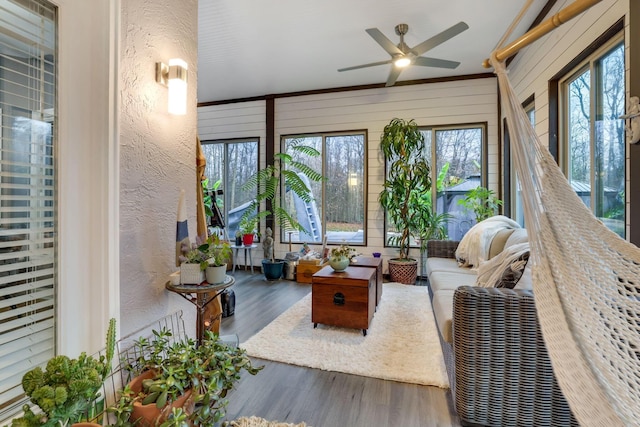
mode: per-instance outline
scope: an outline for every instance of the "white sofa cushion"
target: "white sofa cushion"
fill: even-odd
[[[528,237],[527,230],[523,228],[519,228],[521,229],[517,229],[509,236],[504,245],[504,249],[514,245],[527,242],[529,241]]]
[[[439,290],[454,290],[460,286],[474,286],[476,282],[476,274],[468,274],[463,272],[453,271],[435,271],[430,275],[429,279],[432,291],[435,292]],[[457,270],[465,270],[458,267]]]
[[[452,329],[453,307],[453,299],[455,290],[445,289],[444,290],[440,290],[434,293],[432,304],[434,314],[438,328],[443,339],[448,343],[452,343]]]
[[[439,271],[452,272],[452,271],[466,274],[471,275],[475,277],[476,272],[468,268],[460,268],[457,261],[453,258],[427,258],[426,265],[427,276],[430,277],[433,272]]]

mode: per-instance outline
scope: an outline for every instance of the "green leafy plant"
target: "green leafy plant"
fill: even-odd
[[[208,252],[209,248],[209,244],[203,244],[193,243],[190,247],[183,243],[181,246],[181,250],[182,254],[178,257],[181,263],[199,264],[201,271],[204,271],[209,264],[209,259],[210,257]]]
[[[324,176],[308,165],[300,161],[295,160],[293,156],[286,152],[274,154],[273,163],[258,171],[247,180],[242,189],[246,191],[257,190],[257,195],[241,219],[241,224],[244,219],[254,219],[257,223],[263,218],[273,215],[275,223],[284,228],[297,230],[303,232],[308,232],[281,204],[277,196],[279,188],[283,185],[306,202],[311,202],[313,199],[311,190],[297,173],[300,172],[306,175],[310,181],[322,181]],[[288,147],[293,152],[302,154],[311,157],[318,157],[322,154],[313,147],[299,143],[294,143]],[[266,202],[267,206],[266,210],[258,212],[261,202]]]
[[[248,215],[246,212],[241,218],[239,224],[239,230],[242,235],[253,234],[257,232],[257,228],[260,218],[266,216],[264,212],[261,212],[255,215]],[[250,210],[246,211],[249,212]]]
[[[463,199],[459,200],[458,203],[468,210],[473,212],[477,223],[497,214],[499,209],[503,202],[497,197],[493,191],[481,186],[479,186],[474,189],[468,191]]]
[[[190,389],[191,394],[189,398],[193,404],[190,408],[166,410],[172,414],[162,420],[157,420],[162,427],[187,425],[212,426],[224,416],[228,402],[225,397],[239,379],[243,370],[255,376],[263,367],[253,367],[251,361],[243,349],[225,344],[212,331],[205,331],[205,337],[199,346],[195,340],[187,338],[171,342],[171,332],[165,328],[159,331],[153,331],[154,337],[150,340],[142,338],[134,343],[138,358],[130,363],[129,369],[136,373],[151,372],[150,377],[142,381],[142,391],[136,394],[127,387],[122,391],[119,401],[109,412],[117,414],[121,425],[135,421],[129,419],[135,402],[154,404],[159,408],[164,408]]]
[[[205,243],[199,246],[199,249],[208,256],[207,262],[208,266],[221,266],[227,263],[231,258],[232,253],[230,243],[220,239],[219,234],[212,234],[207,239]]]
[[[111,371],[111,362],[115,349],[115,319],[111,319],[109,325],[106,337],[106,353],[97,357],[90,356],[83,352],[76,360],[63,355],[56,356],[49,360],[45,369],[37,367],[25,373],[22,379],[22,387],[33,404],[40,408],[41,412],[35,413],[29,404],[23,406],[24,416],[12,420],[12,427],[58,426],[63,427],[85,419],[87,413],[94,401],[98,398],[100,389],[106,378]]]
[[[205,210],[205,214],[209,217],[214,216],[213,209],[214,198],[212,194],[217,191],[223,181],[220,179],[216,181],[212,184],[209,183],[209,179],[205,178],[201,183],[203,190],[203,202]],[[221,209],[223,206],[223,199],[215,198],[217,206]]]
[[[402,119],[394,118],[390,123],[386,125],[381,136],[380,147],[388,163],[388,173],[383,185],[383,189],[379,195],[379,201],[382,207],[387,213],[389,221],[398,231],[399,235],[391,238],[390,242],[399,245],[399,259],[404,260],[409,259],[409,251],[412,231],[418,229],[420,220],[423,214],[424,206],[419,201],[430,194],[431,187],[430,170],[425,151],[424,137],[414,120],[406,121]]]
[[[354,248],[349,247],[346,243],[339,246],[331,249],[329,256],[330,259],[338,259],[344,257],[348,258],[351,262],[358,254]]]

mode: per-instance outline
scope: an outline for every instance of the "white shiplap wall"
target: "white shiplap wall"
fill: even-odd
[[[383,162],[378,149],[380,135],[385,125],[394,117],[413,119],[421,126],[427,126],[474,123],[487,123],[489,178],[489,187],[498,192],[499,162],[498,157],[497,92],[496,79],[488,78],[416,85],[275,98],[275,142],[279,143],[281,135],[358,130],[366,129],[368,133],[368,199],[367,246],[360,251],[366,255],[378,250],[387,256],[396,255],[396,250],[383,248],[383,215],[376,200],[383,181],[384,169]],[[261,136],[261,163],[264,164],[265,115],[263,101],[202,107],[198,108],[198,128],[201,140]],[[285,245],[276,245],[276,256],[283,256],[286,249]]]
[[[624,16],[626,32],[628,36],[628,0],[604,0],[572,20],[562,25],[519,53],[509,67],[509,78],[519,98],[523,101],[533,93],[535,98],[536,131],[542,143],[548,146],[549,140],[549,104],[548,81],[575,58],[609,28]],[[571,3],[573,0],[563,0],[558,2],[550,12],[549,16],[553,15]],[[627,194],[631,191],[628,178],[629,160],[627,156]],[[626,36],[626,42],[627,51],[631,40]],[[627,218],[629,218],[629,207],[627,201]],[[627,236],[629,233],[629,224],[627,224]]]

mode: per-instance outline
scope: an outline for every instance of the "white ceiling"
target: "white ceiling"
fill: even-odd
[[[375,26],[395,44],[400,40],[393,29],[397,24],[405,23],[410,26],[404,41],[412,47],[461,21],[469,24],[469,29],[429,51],[424,56],[461,62],[455,70],[416,66],[404,70],[397,81],[456,76],[490,72],[482,65],[526,0],[199,0],[198,63],[198,103],[358,85],[385,83],[391,66],[385,65],[343,72],[336,69],[390,59],[389,55],[364,31]],[[524,33],[548,0],[535,0],[512,39]]]

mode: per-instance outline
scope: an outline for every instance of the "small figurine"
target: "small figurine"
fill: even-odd
[[[267,227],[265,231],[265,235],[266,235],[262,244],[263,246],[264,255],[264,259],[271,259],[273,252],[273,248],[274,240],[272,236],[273,233],[271,228]]]

